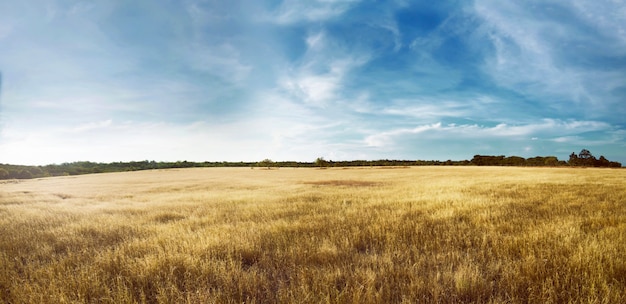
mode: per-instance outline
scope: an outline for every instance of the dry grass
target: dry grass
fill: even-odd
[[[354,169],[296,169],[262,170],[214,168],[136,172],[51,178],[0,184],[0,303],[439,303],[626,303],[626,170],[553,168],[417,167],[400,170]]]

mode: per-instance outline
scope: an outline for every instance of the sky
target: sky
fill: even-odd
[[[595,155],[626,164],[626,2],[617,0],[527,0],[513,1],[479,0],[406,1],[340,0],[158,0],[30,0],[20,1],[0,0],[0,163],[35,165],[80,161],[108,162],[149,160],[164,161],[258,161],[268,158],[275,161],[351,160],[401,159],[406,160],[469,160],[475,155],[555,156],[563,160],[585,148]]]

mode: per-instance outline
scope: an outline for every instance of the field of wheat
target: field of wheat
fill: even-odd
[[[0,184],[0,303],[626,303],[626,170],[609,169],[478,167],[414,167],[410,168],[295,169],[223,168],[176,169],[10,181]]]

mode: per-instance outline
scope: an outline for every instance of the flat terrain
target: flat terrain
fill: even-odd
[[[410,168],[293,169],[223,168],[179,169],[103,174],[3,182],[0,186],[0,303],[419,303],[626,303],[626,169],[609,169],[485,167],[414,167]]]

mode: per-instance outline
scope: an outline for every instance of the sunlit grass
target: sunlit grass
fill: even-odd
[[[377,168],[252,170],[219,168],[152,171],[52,178],[0,184],[0,303],[52,303],[75,302],[126,303],[401,303],[461,303],[626,303],[626,174],[625,170],[552,168],[417,167],[386,170]]]

